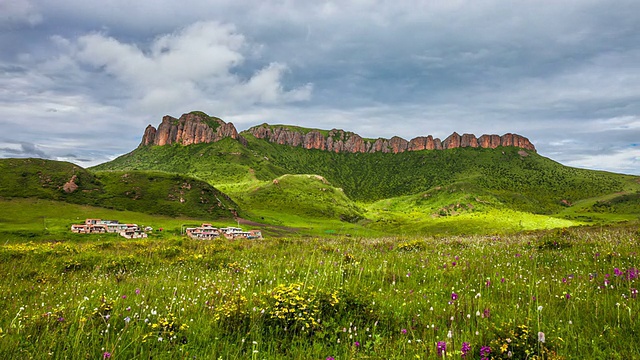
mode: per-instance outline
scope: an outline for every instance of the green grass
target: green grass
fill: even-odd
[[[227,192],[243,207],[255,212],[266,210],[278,212],[285,214],[294,214],[302,217],[313,218],[338,219],[348,222],[356,222],[362,218],[363,212],[355,203],[345,196],[342,190],[334,187],[321,176],[313,175],[285,175],[268,182],[261,182],[237,192]]]
[[[203,223],[211,223],[219,227],[236,226],[237,222],[232,218],[218,218],[210,216],[198,217],[192,217],[180,216],[176,217],[150,214],[142,212],[116,210],[84,205],[73,204],[57,201],[33,198],[0,198],[0,206],[3,210],[0,216],[0,234],[5,241],[20,242],[26,239],[68,240],[104,238],[118,238],[117,234],[98,234],[89,236],[73,234],[69,231],[71,225],[83,223],[86,218],[96,218],[112,220],[117,220],[124,223],[135,223],[142,227],[149,226],[156,229],[149,235],[157,239],[164,239],[169,236],[179,235],[183,231],[185,226],[198,226]],[[295,231],[269,226],[243,226],[246,229],[260,229],[265,236],[279,236],[295,234]],[[161,227],[164,232],[157,232]]]
[[[237,211],[241,217],[276,227],[300,228],[304,234],[319,234],[344,228],[351,234],[419,234],[508,233],[536,227],[540,229],[637,220],[640,206],[638,177],[566,167],[535,153],[507,147],[495,149],[464,148],[441,151],[421,151],[396,154],[337,153],[278,145],[254,138],[246,134],[247,146],[229,138],[210,144],[158,146],[142,147],[111,162],[86,170],[73,165],[32,159],[15,166],[19,159],[0,162],[5,178],[0,185],[0,196],[32,196],[117,209],[176,216],[225,218]],[[78,176],[79,191],[67,194],[59,188],[74,175]],[[321,176],[329,183],[324,185],[306,173]]]
[[[406,233],[446,229],[447,233],[514,231],[530,228],[525,224],[538,224],[543,228],[590,223],[604,223],[636,219],[640,201],[632,196],[617,204],[613,215],[579,208],[579,204],[590,199],[611,199],[612,194],[633,194],[640,190],[638,177],[566,167],[535,153],[509,147],[494,149],[464,148],[441,151],[422,151],[393,154],[378,153],[366,154],[335,153],[273,144],[244,133],[248,141],[247,147],[230,139],[211,144],[199,144],[194,146],[144,147],[94,169],[148,169],[188,174],[220,188],[239,204],[247,217],[282,225],[287,221],[300,222],[289,215],[294,215],[316,224],[318,215],[329,220],[324,214],[333,213],[332,220],[340,220],[342,213],[330,204],[356,202],[359,216],[369,220],[359,223],[365,229],[378,231],[387,228]],[[316,174],[325,178],[333,187],[342,189],[345,199],[339,194],[315,202],[306,184],[293,184],[279,196],[269,184],[285,174]],[[381,219],[389,223],[390,227],[375,226]],[[281,215],[270,216],[276,209]],[[567,204],[576,204],[575,208],[567,208]]]
[[[11,198],[27,198],[31,197],[55,200],[120,210],[127,210],[162,215],[219,218],[233,218],[233,210],[239,210],[236,204],[224,194],[205,182],[184,176],[155,171],[118,171],[91,172],[69,163],[38,159],[0,159],[0,170],[2,177],[0,184],[0,197]],[[69,183],[73,178],[76,188],[65,190],[65,184]]]
[[[525,359],[525,350],[548,359],[638,359],[640,352],[638,255],[640,248],[638,226],[623,227],[579,228],[499,236],[385,237],[282,238],[259,241],[193,241],[177,236],[134,241],[92,236],[74,237],[61,242],[37,236],[21,241],[3,241],[6,233],[0,230],[0,312],[0,358],[67,359],[103,359],[108,352],[112,359],[164,359],[187,358],[258,359],[437,359],[437,342],[445,342],[448,358],[460,358],[463,343],[469,343],[469,359],[479,359],[482,346],[491,347],[491,357]],[[538,332],[545,333],[545,343],[538,342]]]

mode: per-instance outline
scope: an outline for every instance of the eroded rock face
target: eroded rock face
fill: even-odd
[[[479,147],[486,148],[495,148],[501,145],[501,140],[500,136],[496,135],[490,135],[484,134],[478,139],[478,143]]]
[[[390,139],[366,139],[357,134],[338,129],[334,129],[327,132],[316,130],[301,129],[293,127],[264,124],[250,128],[247,132],[259,139],[263,139],[273,143],[284,145],[337,152],[362,153],[376,152],[391,153],[398,153],[406,151],[435,150],[451,149],[460,147],[485,148],[495,148],[499,146],[508,146],[521,148],[526,150],[535,151],[534,145],[526,138],[516,134],[508,133],[502,136],[485,134],[477,138],[472,134],[466,134],[460,135],[455,132],[442,141],[429,135],[416,137],[408,141],[400,137],[395,136]],[[184,145],[215,142],[228,137],[246,144],[246,140],[239,134],[232,123],[226,123],[220,119],[198,112],[194,112],[181,115],[178,119],[165,115],[157,129],[150,125],[146,127],[140,146],[157,145],[168,145],[176,143]]]
[[[463,134],[461,137],[460,143],[460,147],[474,147],[474,148],[478,147],[478,141],[475,135],[471,134]]]
[[[461,144],[461,136],[455,132],[452,134],[443,141],[442,145],[444,149],[446,149],[459,148]]]
[[[499,146],[512,146],[528,150],[535,151],[534,145],[525,137],[509,133],[502,136],[496,135],[483,135],[479,138],[472,134],[466,134],[460,135],[455,132],[443,141],[430,135],[417,137],[409,141],[399,137],[395,136],[390,139],[379,138],[374,140],[363,138],[357,134],[336,129],[329,131],[327,137],[323,136],[320,131],[313,130],[305,134],[284,126],[271,126],[266,123],[246,130],[257,138],[284,145],[301,146],[307,149],[317,149],[338,152],[362,153],[369,152],[397,153],[406,151],[439,150],[463,147],[482,148],[495,148]]]
[[[245,139],[240,136],[232,123],[226,123],[220,119],[214,117],[210,117],[200,113],[190,113],[182,115],[179,119],[168,116],[164,116],[161,123],[156,130],[152,125],[147,126],[141,142],[140,146],[155,145],[168,145],[176,143],[184,145],[215,142],[228,137],[235,139],[245,143]]]
[[[63,185],[63,190],[67,193],[72,193],[78,189],[78,185],[74,182],[77,180],[77,176],[75,175],[73,175],[70,180]]]

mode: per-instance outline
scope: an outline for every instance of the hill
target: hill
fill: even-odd
[[[283,175],[270,182],[257,183],[243,191],[235,192],[237,201],[255,212],[263,213],[268,212],[277,214],[281,217],[285,214],[309,218],[332,219],[339,219],[346,222],[356,222],[363,218],[363,209],[359,208],[352,200],[347,197],[341,189],[333,187],[326,179],[318,175]]]
[[[429,231],[447,232],[516,230],[577,225],[587,223],[638,219],[634,212],[638,205],[637,193],[640,189],[638,177],[567,167],[540,155],[521,137],[513,135],[480,137],[491,146],[461,146],[476,138],[467,136],[464,142],[449,138],[434,150],[417,150],[395,151],[389,146],[386,151],[373,151],[374,139],[364,139],[370,151],[355,151],[329,150],[326,144],[342,144],[340,149],[360,149],[359,145],[345,145],[358,135],[340,130],[321,130],[282,125],[273,126],[264,124],[245,131],[234,137],[226,137],[210,142],[190,142],[183,146],[184,137],[164,146],[146,146],[144,140],[139,148],[110,162],[97,166],[92,170],[151,170],[188,175],[208,182],[226,193],[244,209],[247,216],[256,220],[281,224],[304,223],[304,219],[329,219],[355,222],[368,230],[420,232]],[[280,178],[285,174],[294,175],[314,174],[324,178],[331,186],[342,190],[328,192],[329,198],[313,199],[308,176]],[[619,216],[611,218],[601,215],[606,207],[599,200],[608,201]],[[167,133],[183,134],[189,123],[185,122]],[[281,187],[274,186],[274,180],[284,180]],[[326,210],[327,203],[342,205]]]
[[[580,200],[637,188],[631,176],[567,167],[533,152],[511,147],[500,147],[495,149],[461,148],[442,151],[417,151],[398,153],[339,153],[274,144],[243,133],[248,142],[246,146],[230,139],[208,144],[141,147],[111,162],[99,165],[93,169],[142,170],[156,170],[186,174],[205,180],[223,189],[230,184],[255,181],[270,181],[285,174],[316,174],[322,176],[335,186],[342,188],[349,198],[368,203],[384,199],[421,193],[440,187],[456,184],[472,195],[490,194],[500,202],[522,211],[545,214],[561,211],[566,205]]]
[[[70,163],[39,159],[0,159],[0,171],[2,178],[0,185],[0,197],[9,198],[36,198],[62,201],[70,203],[97,206],[110,209],[136,211],[140,213],[209,218],[232,218],[238,206],[228,197],[207,183],[180,175],[146,171],[128,171],[92,172]]]

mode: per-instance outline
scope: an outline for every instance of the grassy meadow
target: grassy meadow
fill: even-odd
[[[638,252],[640,235],[637,226],[586,227],[497,235],[383,237],[331,235],[270,238],[257,241],[195,241],[179,235],[181,224],[194,219],[177,219],[59,204],[46,200],[12,200],[11,215],[4,212],[0,232],[0,359],[423,359],[442,358],[465,359],[640,359]],[[168,229],[143,240],[125,240],[111,234],[73,235],[52,223],[64,223],[86,214],[139,222]],[[37,209],[30,219],[19,208]]]
[[[633,176],[569,168],[534,153],[511,148],[408,152],[400,154],[342,154],[276,145],[250,137],[246,147],[231,139],[189,146],[142,147],[107,164],[86,170],[71,164],[38,159],[8,159],[0,161],[0,314],[0,359],[569,359],[640,359],[640,329],[639,325],[640,178]],[[126,240],[115,234],[71,234],[69,227],[87,218],[111,219],[155,228],[145,240]],[[266,239],[195,241],[181,235],[183,228],[205,222],[221,227],[242,223],[244,229],[261,229]]]

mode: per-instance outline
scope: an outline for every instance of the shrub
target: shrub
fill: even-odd
[[[494,328],[495,336],[490,342],[491,354],[491,359],[561,359],[552,348],[552,341],[548,342],[543,332],[534,333],[526,324],[517,325],[511,323],[504,323],[499,327]]]
[[[288,285],[280,285],[268,292],[265,302],[265,322],[268,327],[277,327],[293,334],[309,334],[321,328],[318,322],[320,312],[315,294],[310,292],[314,289],[310,286],[305,288],[302,283],[293,283]]]

